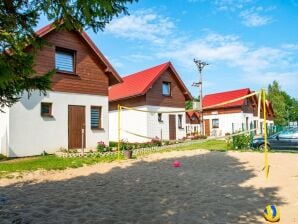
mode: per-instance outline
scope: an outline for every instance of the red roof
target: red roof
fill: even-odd
[[[107,73],[112,74],[108,76],[110,81],[110,84],[113,85],[122,82],[122,80],[121,78],[116,71],[108,61],[105,57],[100,51],[89,37],[86,32],[82,31],[75,31],[80,34],[80,35],[87,44],[95,54],[98,58],[106,66],[105,71]],[[56,29],[54,23],[51,23],[36,31],[36,33],[39,37],[43,37]]]
[[[144,95],[154,83],[166,69],[171,69],[173,72],[179,83],[181,88],[182,88],[185,95],[186,99],[191,99],[191,95],[187,89],[177,73],[171,63],[170,61],[165,63],[161,64],[130,75],[123,77],[123,83],[116,85],[112,86],[109,90],[109,101],[114,101],[118,100],[137,96]]]
[[[249,88],[243,88],[245,89],[241,89],[224,92],[216,93],[207,95],[203,97],[203,107],[206,107],[218,104],[224,102],[234,99],[250,94],[251,92]],[[240,106],[244,104],[244,99],[237,101],[221,106],[219,107],[229,107]]]

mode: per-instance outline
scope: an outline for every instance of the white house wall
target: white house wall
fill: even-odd
[[[169,113],[163,114],[162,113],[162,118],[163,122],[158,122],[158,113],[142,112],[131,110],[127,110],[123,109],[125,110],[121,110],[121,125],[120,139],[126,140],[130,142],[147,142],[156,137],[161,138],[165,140],[169,140]],[[117,132],[118,124],[118,111],[109,111],[109,127],[110,125],[109,134],[110,141],[118,141],[118,130]],[[176,115],[176,138],[179,139],[185,137],[185,111],[180,113],[170,113]],[[147,106],[136,107],[136,109],[144,110],[149,111],[183,111],[185,108],[160,107],[147,105]],[[182,114],[182,129],[178,129],[178,114]]]
[[[186,136],[186,132],[185,127],[186,129],[185,117],[185,113],[184,108],[163,107],[153,106],[147,106],[147,110],[152,111],[157,111],[155,112],[162,111],[183,111],[179,113],[162,113],[162,122],[158,122],[158,113],[147,113],[148,123],[148,136],[152,138],[156,137],[161,138],[165,140],[169,140],[169,115],[175,115],[176,119],[176,140],[181,139]],[[182,129],[178,128],[178,115],[181,114],[182,116]]]
[[[207,115],[204,116],[204,120],[209,119],[210,121],[210,136],[224,136],[226,132],[227,133],[232,133],[234,127],[234,131],[242,131],[242,126],[243,124],[243,129],[246,130],[246,118],[248,118],[248,129],[250,129],[250,124],[253,123],[259,119],[251,114],[253,113],[246,113],[240,112],[242,113],[221,114]],[[219,119],[219,128],[212,128],[212,119]],[[274,124],[272,120],[267,120],[267,124],[269,125],[273,125]],[[264,119],[260,119],[260,123],[264,121]],[[232,126],[233,123],[233,128]]]
[[[49,91],[47,96],[40,95],[39,92],[34,92],[28,100],[27,93],[21,98],[20,102],[16,103],[10,110],[9,122],[10,126],[9,133],[10,137],[9,142],[9,156],[13,157],[37,155],[45,151],[49,153],[53,153],[60,148],[68,148],[68,105],[78,105],[85,106],[86,142],[86,148],[95,148],[98,141],[104,141],[107,145],[108,141],[108,96],[102,96],[83,94],[69,93],[55,92]],[[90,123],[90,106],[102,106],[102,122],[103,130],[91,130]],[[48,102],[52,103],[52,113],[53,117],[41,117],[41,102]]]
[[[145,142],[149,141],[148,139],[141,137],[142,136],[148,136],[147,129],[147,113],[133,110],[130,110],[122,109],[120,115],[120,129],[121,127],[120,135],[120,139],[123,140],[131,142]],[[110,141],[118,141],[118,111],[110,111],[109,114],[109,137]],[[143,106],[139,107],[136,108],[142,110],[147,110],[147,107]]]
[[[224,136],[226,132],[227,133],[232,133],[232,124],[234,124],[234,131],[241,130],[241,123],[244,123],[244,126],[246,121],[246,116],[250,117],[249,114],[237,113],[232,113],[230,114],[222,114],[210,115],[206,115],[204,116],[204,120],[209,119],[210,121],[210,135],[213,136]],[[219,128],[212,128],[212,119],[219,119]],[[251,121],[250,119],[249,122]]]
[[[8,145],[9,135],[9,108],[7,107],[3,108],[2,107],[3,112],[0,112],[0,154],[7,156]]]

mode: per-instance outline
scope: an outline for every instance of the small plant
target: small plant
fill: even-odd
[[[114,147],[118,147],[118,142],[110,141],[109,143],[109,147],[116,148]]]
[[[132,150],[133,149],[135,144],[134,143],[130,143],[126,140],[124,140],[122,139],[120,143],[120,150]]]
[[[49,154],[44,150],[41,154],[41,156],[45,156]]]
[[[226,144],[226,149],[229,150],[231,150],[233,148],[232,141],[231,143],[232,137],[231,139],[230,133],[225,133],[225,139],[227,146]]]
[[[162,144],[161,140],[156,136],[155,138],[151,140],[151,144],[154,146],[161,146]]]
[[[2,154],[0,154],[0,161],[1,161],[4,160],[2,161],[7,160],[7,157]]]
[[[66,148],[62,147],[60,147],[59,150],[60,152],[67,153],[68,151]]]
[[[96,147],[98,152],[102,152],[100,153],[106,152],[107,147],[103,141],[101,141],[97,143],[97,147]]]

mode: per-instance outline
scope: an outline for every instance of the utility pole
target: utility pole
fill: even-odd
[[[204,135],[204,128],[203,111],[203,102],[202,85],[202,71],[205,66],[209,65],[209,64],[200,60],[194,59],[194,63],[197,65],[199,73],[199,82],[193,83],[192,87],[193,86],[199,87],[199,92],[200,106],[199,111],[200,109],[200,115],[201,135]]]

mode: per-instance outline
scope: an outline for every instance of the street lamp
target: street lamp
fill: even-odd
[[[202,71],[205,66],[209,65],[209,64],[200,60],[194,59],[194,63],[197,65],[199,73],[199,82],[195,83],[193,83],[193,86],[195,86],[199,87],[199,91],[200,107],[199,105],[200,112],[201,130],[201,134],[204,135],[204,131],[203,114],[203,102],[202,85]]]

